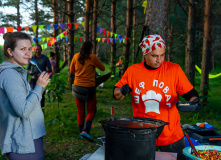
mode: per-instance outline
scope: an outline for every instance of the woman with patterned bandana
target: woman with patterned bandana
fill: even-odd
[[[116,83],[114,90],[114,97],[118,100],[123,100],[126,95],[130,93],[132,98],[133,114],[134,117],[138,117],[158,119],[169,123],[169,125],[166,125],[163,130],[157,141],[156,145],[158,149],[164,152],[173,152],[178,154],[177,160],[183,160],[188,159],[183,155],[182,150],[185,146],[184,135],[180,123],[180,115],[177,108],[175,104],[179,101],[179,95],[181,95],[188,101],[193,101],[199,107],[194,111],[198,112],[202,108],[197,91],[195,90],[178,64],[172,63],[164,60],[165,58],[165,50],[166,46],[164,41],[160,35],[150,35],[145,37],[139,45],[142,49],[142,52],[145,59],[143,62],[132,65],[128,68],[118,83]]]

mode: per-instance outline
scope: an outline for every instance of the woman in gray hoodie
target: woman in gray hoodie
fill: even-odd
[[[49,81],[49,74],[45,72],[41,73],[38,79],[37,84],[33,90],[31,88],[28,82],[27,76],[27,72],[22,66],[28,64],[32,56],[32,52],[31,37],[24,33],[20,32],[6,33],[3,38],[5,39],[4,46],[4,55],[8,58],[8,62],[3,62],[0,66],[0,144],[1,154],[6,154],[9,160],[44,160],[43,149],[43,137],[46,133],[45,129],[43,113],[41,109],[40,102],[45,88]]]

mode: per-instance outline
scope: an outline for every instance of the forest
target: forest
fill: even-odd
[[[105,65],[106,70],[103,72],[97,71],[101,76],[110,73],[111,77],[104,83],[103,87],[97,88],[98,110],[92,128],[92,134],[95,138],[104,136],[104,131],[98,121],[110,117],[110,106],[115,106],[116,110],[116,116],[132,116],[131,100],[129,96],[123,101],[117,101],[113,99],[113,88],[115,83],[119,80],[117,76],[118,72],[116,64],[121,56],[123,59],[123,65],[122,74],[126,71],[129,66],[144,61],[139,44],[144,37],[150,34],[158,34],[162,36],[166,43],[166,60],[180,65],[189,80],[199,93],[201,101],[204,107],[202,111],[196,114],[190,113],[181,114],[181,122],[191,124],[201,121],[212,123],[217,128],[221,128],[221,121],[219,117],[221,110],[220,93],[221,57],[220,53],[221,45],[221,0],[108,0],[84,0],[86,1],[75,0],[0,0],[0,37],[5,33],[12,31],[20,31],[25,32],[31,35],[33,39],[33,50],[38,43],[43,47],[43,54],[49,56],[50,51],[56,53],[56,72],[58,76],[56,83],[60,83],[64,88],[58,88],[59,95],[48,95],[45,111],[45,119],[47,134],[44,140],[44,148],[45,158],[49,160],[56,159],[78,159],[87,153],[92,153],[99,147],[94,143],[90,143],[79,138],[77,126],[76,104],[74,98],[71,94],[71,86],[74,80],[74,75],[69,73],[69,69],[73,55],[79,52],[81,45],[84,41],[91,41],[93,44],[93,51]],[[0,41],[0,63],[7,61],[3,54],[3,39],[1,37]],[[5,159],[5,156],[0,157],[0,159]]]

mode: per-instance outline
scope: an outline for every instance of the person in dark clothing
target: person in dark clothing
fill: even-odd
[[[48,57],[42,54],[42,49],[40,45],[36,45],[38,46],[35,46],[35,53],[33,57],[32,55],[32,60],[33,58],[36,62],[41,71],[52,72],[51,65],[51,64]],[[29,63],[27,67],[27,69],[30,75],[31,75],[30,85],[33,89],[35,86],[37,81],[40,74],[40,73],[36,66],[35,66],[30,63]],[[42,109],[44,107],[45,101],[45,91],[42,96],[41,105]],[[32,66],[32,71],[31,69]]]

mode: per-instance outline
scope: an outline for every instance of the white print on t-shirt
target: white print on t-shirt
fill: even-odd
[[[162,95],[158,93],[158,95],[154,90],[150,90],[145,93],[147,94],[142,95],[142,101],[144,102],[145,108],[145,113],[152,112],[154,112],[160,114],[159,107],[159,103],[160,103],[162,99]],[[165,94],[166,100],[166,105],[169,107],[171,107],[171,103],[168,103],[171,98],[171,95],[167,95],[166,93],[169,91],[169,87],[167,86],[165,86],[164,82],[159,82],[158,80],[154,80],[153,83],[153,87],[159,87]],[[141,94],[141,88],[144,89],[145,89],[145,84],[146,83],[143,82],[139,83],[139,85],[140,88],[137,87],[135,90],[135,93],[139,95]],[[139,96],[135,95],[134,97],[134,101],[137,105],[140,101],[139,100]]]
[[[145,107],[145,113],[152,112],[154,112],[160,114],[159,107],[159,102],[161,101],[162,97],[162,95],[160,94],[156,94],[156,92],[152,90],[150,90],[145,93],[147,94],[142,95],[142,99],[144,103]]]

